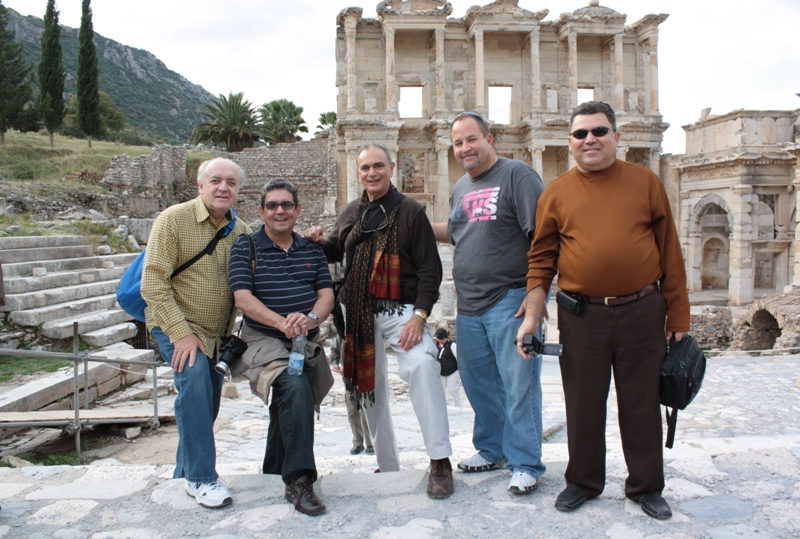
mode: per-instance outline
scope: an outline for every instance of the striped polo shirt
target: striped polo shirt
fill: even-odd
[[[294,240],[287,252],[268,238],[263,226],[253,235],[256,245],[256,274],[254,280],[250,262],[250,253],[247,238],[243,235],[237,239],[231,250],[229,269],[230,288],[233,293],[239,290],[248,290],[268,308],[282,316],[297,312],[309,314],[317,300],[317,290],[332,288],[332,282],[325,255],[320,247],[293,233]],[[247,325],[262,332],[267,335],[285,340],[285,335],[279,330],[252,320],[245,316],[244,320]],[[309,332],[309,338],[315,337],[318,329]]]

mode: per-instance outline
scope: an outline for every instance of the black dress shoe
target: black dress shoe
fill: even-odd
[[[665,520],[672,517],[672,512],[668,504],[664,499],[659,492],[654,491],[643,494],[639,499],[638,502],[642,508],[643,512],[654,519]]]
[[[313,491],[313,485],[309,477],[305,476],[292,483],[286,485],[285,494],[286,499],[295,506],[295,510],[310,516],[316,516],[325,513],[326,507]]]
[[[555,503],[556,510],[567,512],[575,510],[583,504],[589,497],[576,487],[568,486],[559,494]]]
[[[364,450],[364,446],[361,444],[354,444],[350,451],[351,456],[352,455],[356,455],[360,453]]]
[[[368,445],[366,447],[366,454],[372,455],[375,454],[374,446]]]

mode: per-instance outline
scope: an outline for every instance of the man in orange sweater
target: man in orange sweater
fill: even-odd
[[[659,369],[666,352],[666,337],[680,341],[689,329],[689,306],[683,257],[665,189],[657,176],[649,169],[615,159],[620,138],[613,109],[604,102],[587,102],[574,109],[570,123],[569,146],[577,166],[549,184],[538,201],[535,235],[530,249],[525,319],[516,338],[520,344],[525,334],[535,334],[540,318],[546,316],[545,296],[555,275],[559,275],[558,320],[563,353],[560,364],[566,408],[569,460],[565,475],[567,488],[557,496],[556,509],[569,512],[602,493],[605,481],[605,438],[606,404],[612,370],[616,386],[622,447],[629,474],[625,483],[625,496],[639,503],[646,514],[657,519],[669,519],[673,513],[661,495],[664,485],[661,418],[659,396]],[[525,357],[529,357],[519,344],[517,350]]]

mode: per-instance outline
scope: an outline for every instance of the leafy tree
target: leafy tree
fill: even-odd
[[[58,20],[58,12],[55,8],[55,0],[48,0],[44,21],[44,29],[41,40],[41,60],[38,67],[39,83],[39,111],[44,125],[50,135],[50,146],[54,147],[54,133],[60,125],[63,119],[65,111],[64,98],[63,98],[65,74],[62,65],[62,51],[60,43],[60,26]]]
[[[5,145],[5,134],[8,129],[15,128],[25,130],[27,119],[25,106],[30,101],[32,93],[32,68],[23,58],[23,44],[14,42],[15,32],[9,28],[7,8],[0,3],[0,74],[3,74],[0,78],[0,145]]]
[[[87,137],[89,149],[92,147],[92,137],[101,127],[99,85],[99,72],[92,20],[92,12],[90,6],[90,0],[82,0],[82,15],[79,36],[78,66],[77,75],[77,118],[81,129]]]
[[[203,115],[209,120],[195,126],[189,142],[196,143],[211,143],[215,145],[223,145],[231,152],[241,151],[246,148],[252,148],[254,144],[260,137],[255,110],[249,101],[244,100],[244,93],[230,93],[227,97],[221,94],[210,103],[205,105]]]
[[[270,144],[301,141],[301,137],[296,134],[299,132],[308,132],[308,128],[304,125],[306,121],[302,119],[303,107],[297,107],[292,101],[285,99],[278,99],[264,104],[259,110],[262,122],[262,126],[264,137]]]
[[[332,111],[328,112],[321,113],[318,120],[319,124],[317,126],[317,130],[325,130],[335,126],[337,120],[337,113]]]
[[[99,91],[99,104],[98,109],[100,121],[100,127],[95,133],[94,140],[105,140],[117,138],[119,133],[125,129],[126,123],[126,118],[123,111],[114,103],[109,95],[103,91]],[[78,96],[73,95],[70,100],[66,108],[66,113],[59,131],[60,134],[77,138],[83,138],[84,132],[79,125],[78,112],[79,105]]]

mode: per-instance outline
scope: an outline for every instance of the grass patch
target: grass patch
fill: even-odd
[[[133,158],[150,153],[151,148],[143,146],[129,146],[114,142],[102,141],[93,141],[93,148],[89,149],[86,140],[76,139],[55,134],[54,148],[49,148],[49,138],[46,134],[9,131],[6,135],[6,144],[0,147],[0,180],[25,182],[36,181],[59,181],[64,177],[86,170],[100,176],[104,176],[114,155],[127,154]]]
[[[68,360],[49,358],[38,358],[7,356],[0,356],[0,384],[9,381],[16,375],[22,376],[45,372],[51,373],[65,367],[71,367],[74,363]]]

